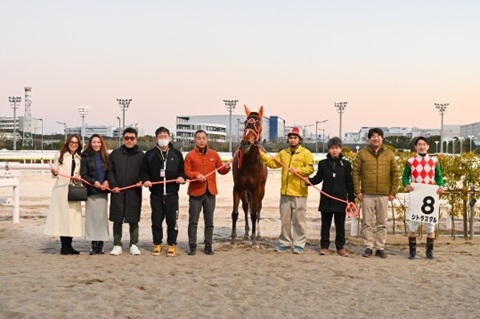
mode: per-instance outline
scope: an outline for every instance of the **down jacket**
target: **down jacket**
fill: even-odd
[[[108,182],[111,189],[117,187],[121,188],[135,184],[141,181],[140,175],[143,162],[144,153],[136,145],[133,150],[129,150],[123,145],[111,152],[109,157]],[[138,223],[140,218],[142,199],[142,187],[134,187],[129,189],[123,190],[119,193],[111,193],[110,215],[109,219],[113,222]]]
[[[353,162],[353,174],[354,190],[355,194],[361,193],[365,195],[390,195],[395,196],[397,192],[400,180],[396,161],[394,153],[390,150],[382,146],[377,153],[369,145],[358,152]]]
[[[309,150],[301,146],[300,146],[292,153],[289,147],[282,150],[275,156],[275,159],[262,152],[260,154],[261,159],[269,168],[278,168],[282,167],[281,195],[300,197],[307,197],[308,193],[308,188],[305,180],[294,174],[289,172],[287,168],[295,168],[298,174],[306,178],[314,172],[313,166],[314,162],[313,156]]]

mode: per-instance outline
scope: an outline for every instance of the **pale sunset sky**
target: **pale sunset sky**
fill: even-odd
[[[228,114],[222,99],[239,99],[235,114],[244,114],[243,104],[256,111],[263,104],[265,116],[279,115],[289,125],[311,125],[309,130],[314,131],[316,121],[328,120],[322,127],[328,135],[338,135],[339,116],[334,107],[334,101],[348,101],[343,118],[342,132],[358,131],[362,126],[395,126],[440,128],[440,117],[433,103],[450,103],[444,118],[444,125],[462,125],[480,121],[480,1],[392,1],[386,0],[306,1],[262,0],[228,1],[112,1],[21,1],[3,0],[0,4],[0,116],[14,116],[7,97],[22,96],[22,104],[16,114],[24,114],[24,86],[32,86],[32,117],[44,118],[45,133],[63,132],[63,127],[55,121],[67,122],[67,126],[82,126],[77,107],[89,106],[86,125],[118,125],[117,115],[122,117],[116,98],[132,98],[126,117],[126,124],[137,124],[149,134],[162,125],[174,130],[176,115]]]

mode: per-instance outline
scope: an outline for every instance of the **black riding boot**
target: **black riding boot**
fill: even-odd
[[[65,255],[69,255],[71,254],[69,249],[68,242],[68,237],[60,236],[61,246],[60,254]]]
[[[97,244],[97,248],[96,253],[99,254],[104,254],[103,246],[104,242],[102,241],[98,241]]]
[[[80,252],[76,250],[72,247],[72,243],[73,239],[72,237],[65,237],[67,241],[68,245],[68,249],[71,255],[76,255],[80,254]]]
[[[415,259],[416,255],[416,238],[414,237],[409,237],[409,254],[408,259]]]
[[[435,257],[433,255],[434,239],[432,238],[427,238],[426,251],[426,258],[429,259],[434,259]]]
[[[93,241],[91,242],[92,246],[90,253],[90,255],[94,255],[97,254],[98,248],[98,243],[97,241]]]

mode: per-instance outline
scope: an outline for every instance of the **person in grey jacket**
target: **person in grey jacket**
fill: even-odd
[[[342,158],[342,143],[341,139],[337,137],[333,137],[327,142],[328,151],[327,158],[319,162],[317,172],[309,181],[314,185],[323,182],[322,187],[323,192],[334,197],[351,202],[353,202],[355,197],[353,190],[352,169],[350,162]],[[326,255],[329,253],[330,237],[330,231],[332,220],[334,218],[336,235],[335,242],[337,252],[340,256],[347,257],[348,254],[344,247],[345,243],[345,227],[346,211],[347,203],[328,197],[322,193],[320,199],[319,210],[321,213],[321,237],[320,244],[321,248],[320,255]]]
[[[111,197],[109,220],[113,222],[113,226],[114,246],[110,254],[119,256],[122,252],[122,229],[123,223],[129,223],[130,241],[130,253],[133,255],[140,255],[141,253],[137,246],[139,235],[139,224],[141,212],[142,196],[142,184],[140,175],[143,161],[144,153],[137,147],[137,132],[134,128],[128,127],[123,132],[124,145],[116,149],[110,154],[109,159],[108,181],[112,192]],[[120,190],[122,187],[135,185],[136,187]]]

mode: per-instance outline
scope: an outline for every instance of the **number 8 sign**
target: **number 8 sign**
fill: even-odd
[[[438,185],[425,184],[415,183],[410,184],[415,189],[409,193],[409,201],[407,219],[408,220],[437,224],[439,217],[439,197],[437,193]]]

